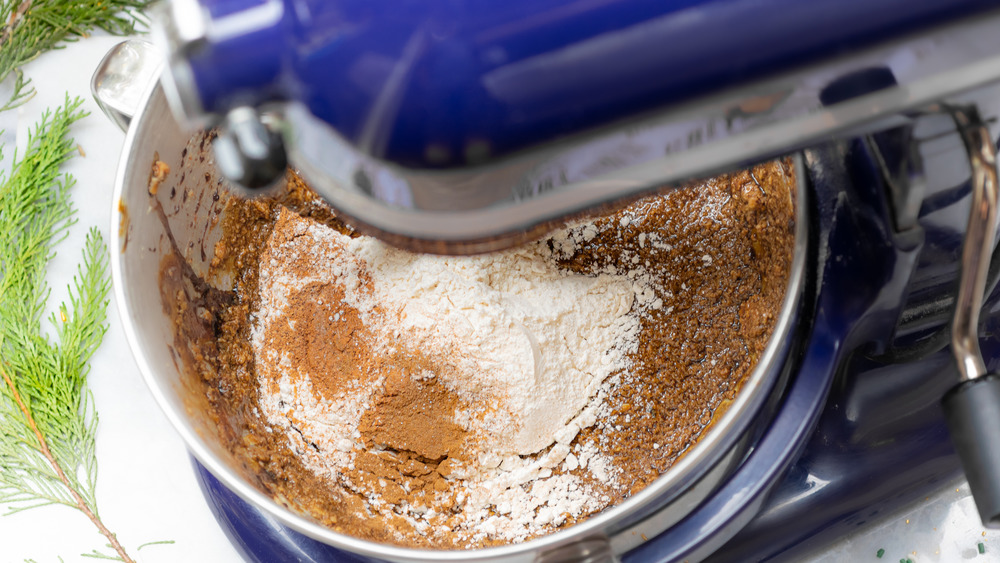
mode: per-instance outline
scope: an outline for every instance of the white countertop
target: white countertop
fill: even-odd
[[[142,562],[237,562],[241,560],[213,518],[197,486],[185,447],[157,406],[141,378],[125,339],[115,303],[110,303],[109,328],[103,344],[92,359],[89,382],[100,418],[97,441],[99,470],[97,498],[101,517],[134,558]],[[99,61],[120,38],[96,36],[69,45],[66,49],[45,54],[24,69],[39,93],[18,110],[0,113],[0,129],[4,129],[5,155],[10,158],[15,141],[23,145],[28,131],[46,108],[61,105],[65,93],[85,98],[84,107],[92,113],[71,130],[86,156],[73,158],[67,169],[78,180],[73,192],[79,219],[50,267],[49,282],[53,289],[50,307],[61,299],[76,267],[85,230],[96,225],[108,240],[111,221],[113,183],[124,136],[102,113],[90,97],[89,80]],[[911,510],[888,518],[882,524],[870,526],[815,556],[817,562],[861,561],[898,561],[909,556],[914,563],[967,560],[1000,561],[1000,532],[983,532],[966,486],[960,482]],[[0,518],[0,563],[20,562],[30,558],[39,562],[94,562],[80,555],[97,549],[110,554],[104,539],[80,512],[58,506],[40,508]],[[168,540],[175,543],[151,545],[138,549],[141,544]],[[983,541],[987,554],[979,555],[976,544]],[[874,555],[880,547],[886,550],[881,560]]]
[[[98,474],[97,498],[100,515],[133,557],[144,562],[233,562],[242,561],[213,518],[199,490],[184,444],[165,418],[143,382],[127,344],[114,301],[109,308],[109,328],[102,345],[92,359],[89,380],[100,419],[97,438]],[[5,156],[12,155],[14,134],[21,145],[44,109],[62,104],[65,93],[85,98],[84,107],[92,114],[72,127],[72,134],[86,155],[73,157],[66,169],[78,179],[73,191],[79,223],[71,229],[69,239],[58,248],[47,278],[53,290],[50,307],[63,297],[77,265],[86,229],[96,225],[109,241],[113,185],[124,134],[105,117],[90,96],[90,78],[104,54],[122,39],[104,36],[86,39],[40,57],[24,69],[38,93],[21,108],[0,114],[0,129],[4,129]],[[61,506],[39,508],[0,518],[0,563],[19,562],[29,558],[42,563],[96,561],[79,555],[97,549],[109,554],[105,540],[80,512]],[[143,543],[173,539],[174,544],[152,545],[136,550]]]

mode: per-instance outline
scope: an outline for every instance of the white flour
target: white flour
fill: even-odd
[[[629,368],[629,355],[637,350],[641,311],[662,306],[651,278],[641,268],[622,274],[579,275],[556,267],[556,259],[570,255],[577,244],[595,237],[595,227],[583,224],[552,236],[550,245],[544,242],[489,256],[460,258],[410,254],[367,237],[351,238],[283,209],[274,232],[292,234],[279,246],[270,241],[260,263],[260,310],[252,324],[264,414],[273,425],[286,430],[294,447],[313,469],[335,475],[338,467],[350,468],[353,448],[360,447],[356,426],[381,382],[362,388],[343,389],[342,400],[319,401],[304,382],[299,368],[263,339],[272,323],[285,323],[284,312],[289,294],[310,283],[338,284],[376,340],[375,349],[389,351],[399,347],[430,352],[446,361],[437,374],[411,374],[415,378],[433,377],[489,415],[457,412],[455,422],[477,438],[480,451],[472,451],[453,477],[461,480],[464,521],[459,526],[474,537],[521,538],[541,526],[558,525],[570,516],[602,508],[607,499],[596,498],[574,473],[553,473],[553,469],[585,470],[601,480],[613,480],[615,471],[597,451],[571,451],[570,444],[579,430],[595,424],[598,390],[609,375]],[[434,510],[403,508],[416,524],[434,522]]]

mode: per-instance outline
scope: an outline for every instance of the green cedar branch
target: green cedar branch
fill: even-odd
[[[89,359],[100,343],[107,328],[106,315],[110,285],[107,248],[98,230],[90,229],[85,240],[82,262],[69,288],[69,298],[48,319],[54,328],[55,340],[42,331],[43,314],[50,292],[44,277],[56,243],[64,239],[74,221],[74,210],[68,193],[75,180],[59,169],[77,150],[68,132],[71,125],[86,115],[80,108],[82,100],[67,98],[63,106],[53,112],[47,111],[30,134],[23,158],[15,153],[9,177],[0,175],[0,469],[0,503],[12,505],[12,512],[47,504],[64,504],[82,511],[108,540],[123,561],[133,561],[98,516],[96,497],[96,434],[97,416],[86,382]]]
[[[0,105],[0,112],[18,106],[32,97],[34,90],[30,86],[30,79],[25,79],[20,67],[44,52],[61,46],[65,43],[87,35],[96,29],[101,29],[113,35],[126,35],[134,33],[137,27],[145,23],[141,12],[151,0],[0,0],[0,83],[4,83],[9,77],[13,77],[12,93],[8,99]]]

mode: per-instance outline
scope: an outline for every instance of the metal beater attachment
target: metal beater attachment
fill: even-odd
[[[978,337],[979,314],[982,307],[988,267],[995,240],[998,199],[997,151],[985,124],[974,107],[948,108],[969,154],[972,176],[972,203],[967,230],[962,250],[960,283],[952,325],[952,347],[962,382],[950,390],[941,401],[953,443],[959,456],[984,526],[995,528],[1000,527],[1000,374],[988,374],[980,349]]]

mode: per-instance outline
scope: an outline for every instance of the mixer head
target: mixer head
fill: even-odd
[[[225,176],[253,191],[276,184],[288,163],[357,230],[410,250],[464,254],[498,250],[533,238],[573,216],[606,209],[651,192],[793,152],[836,137],[854,136],[905,126],[935,104],[1000,78],[1000,42],[995,31],[999,16],[986,1],[920,0],[901,13],[888,2],[795,2],[788,0],[708,2],[521,0],[502,2],[399,1],[389,5],[357,0],[167,0],[152,19],[171,56],[163,82],[177,114],[193,127],[217,126],[216,161]],[[918,163],[902,157],[890,173],[904,177],[918,175]],[[905,189],[892,196],[911,214],[915,197]]]

